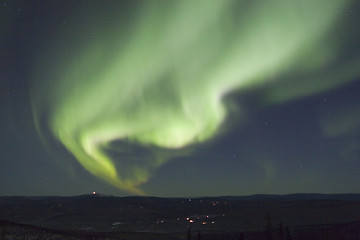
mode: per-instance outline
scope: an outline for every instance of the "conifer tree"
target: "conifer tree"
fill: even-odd
[[[6,227],[2,226],[0,228],[0,240],[5,240],[6,238],[5,228]]]
[[[188,229],[187,240],[191,240],[191,228]]]
[[[197,240],[201,240],[202,238],[201,231],[199,231],[197,236]]]
[[[269,214],[267,214],[266,217],[267,224],[266,226],[266,230],[267,240],[273,240],[272,231],[272,229],[271,218]]]
[[[286,230],[286,240],[292,240],[292,239],[289,228],[287,225]]]
[[[281,240],[285,240],[284,237],[284,232],[282,223],[280,221],[278,228],[278,239]]]

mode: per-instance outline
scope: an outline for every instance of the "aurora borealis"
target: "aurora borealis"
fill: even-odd
[[[8,43],[6,51],[14,63],[1,59],[8,68],[1,76],[5,83],[1,91],[3,101],[1,112],[11,112],[1,126],[16,122],[14,133],[10,128],[4,132],[1,139],[41,139],[42,144],[36,143],[34,157],[42,156],[43,161],[55,161],[63,170],[94,183],[81,185],[88,189],[98,184],[106,191],[117,194],[145,194],[165,196],[270,193],[341,191],[342,183],[350,186],[343,191],[360,191],[355,182],[360,166],[360,119],[359,106],[360,50],[359,3],[349,0],[289,1],[283,0],[239,1],[231,0],[193,1],[78,1],[59,2],[52,5],[43,1],[10,3],[2,7],[2,14],[6,14],[8,22],[0,26],[6,34],[0,41]],[[343,168],[339,182],[331,177],[340,164]],[[3,148],[11,159],[19,154]],[[15,169],[12,164],[4,160],[4,168]],[[34,175],[43,174],[48,178],[52,173],[37,172],[34,168]],[[82,167],[100,180],[82,172]],[[113,187],[108,188],[97,181],[103,181]],[[8,175],[3,181],[14,182]],[[19,63],[18,58],[28,59]],[[63,194],[74,191],[64,190]]]

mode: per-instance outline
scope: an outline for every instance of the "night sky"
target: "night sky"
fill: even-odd
[[[77,195],[95,192],[120,196],[135,195],[147,195],[167,197],[304,193],[359,193],[360,187],[360,2],[356,0],[259,0],[109,1],[38,1],[0,1],[0,195]]]

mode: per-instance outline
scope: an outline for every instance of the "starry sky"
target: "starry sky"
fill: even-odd
[[[0,195],[76,195],[97,192],[119,196],[144,195],[167,197],[305,193],[360,193],[360,3],[355,0],[263,0],[251,1],[247,0],[121,1],[46,1],[38,0],[30,1],[0,0]]]

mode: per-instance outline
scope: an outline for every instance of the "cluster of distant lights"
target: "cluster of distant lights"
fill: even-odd
[[[211,224],[215,224],[215,221],[209,221],[209,215],[205,215],[207,216],[193,216],[185,218],[185,222],[192,223],[199,223],[203,225]],[[157,219],[156,222],[156,224],[162,224],[166,222],[166,220]],[[180,218],[177,218],[177,221],[180,221]],[[205,217],[206,221],[203,221]],[[221,216],[225,216],[224,214]]]
[[[201,225],[214,224],[215,224],[215,221],[211,221],[210,222],[211,218],[219,216],[225,217],[225,214],[220,214],[222,215],[211,215],[213,216],[205,215],[198,216],[196,215],[184,218],[186,223],[200,223]],[[212,206],[216,206],[222,203],[218,201],[211,201],[211,203],[210,203]],[[156,224],[162,224],[166,222],[166,220],[157,219],[156,222]],[[189,197],[188,202],[192,202],[192,199],[190,198]],[[177,221],[179,221],[183,218],[179,218],[178,216]],[[200,199],[199,202],[201,203],[204,201]],[[222,202],[226,205],[227,204],[226,200],[225,202]],[[183,200],[181,203],[184,204]]]
[[[196,215],[194,219],[194,217],[190,218],[188,218],[190,217],[186,218],[186,222],[187,221],[190,223],[196,223],[194,222],[198,221],[203,225],[209,224],[208,223],[208,221],[201,221],[203,217],[202,216],[198,217]],[[211,221],[211,224],[215,224],[215,221]],[[210,218],[209,217],[209,215],[206,215],[206,219]],[[198,220],[193,220],[196,218]]]
[[[203,215],[199,216],[195,215],[196,216],[186,217],[185,220],[186,222],[191,223],[198,223],[198,222],[203,225],[211,224],[215,224],[215,221],[209,221],[211,217],[208,215]],[[159,219],[158,219],[156,220],[156,224],[162,224],[168,221],[165,220]],[[219,201],[212,201],[210,205],[215,206],[219,204]],[[94,191],[93,190],[92,195],[96,195],[96,192]],[[188,201],[191,202],[192,200],[193,199],[189,198]],[[202,203],[204,201],[200,199],[200,203]],[[177,221],[180,221],[180,219],[178,216]],[[226,215],[224,214],[220,215],[223,217]],[[224,204],[227,204],[227,202],[224,202]],[[143,208],[141,205],[140,208]],[[184,202],[181,203],[184,204]],[[215,217],[214,214],[213,217]],[[205,219],[206,221],[203,220]]]

